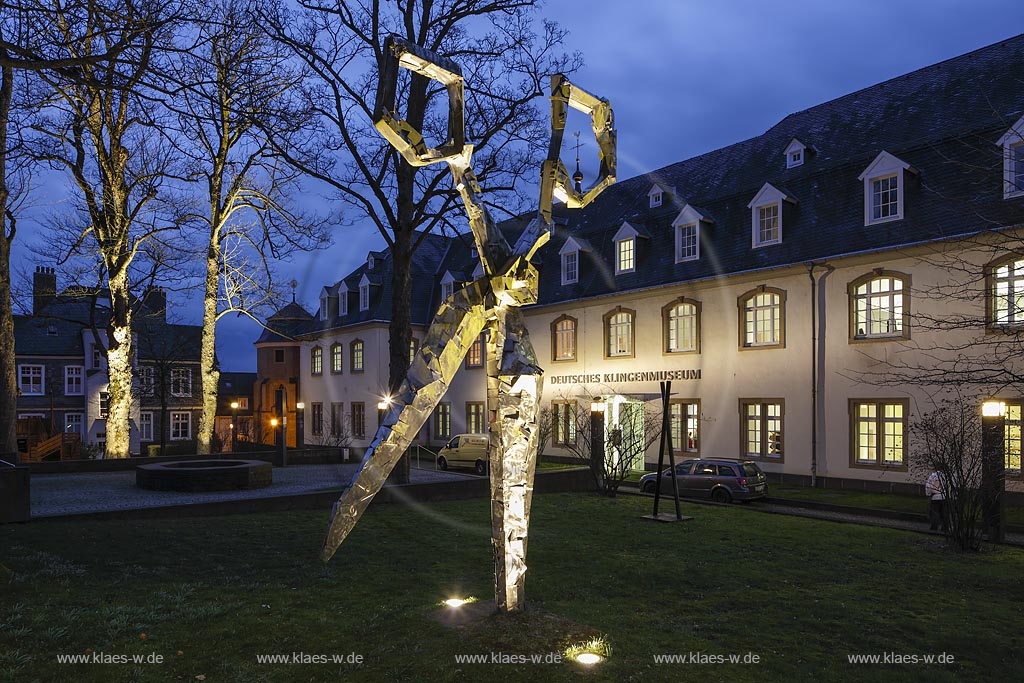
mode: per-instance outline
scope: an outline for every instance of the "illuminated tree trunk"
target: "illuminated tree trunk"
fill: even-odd
[[[0,457],[14,455],[17,451],[16,433],[17,383],[15,364],[15,348],[10,271],[10,249],[14,234],[14,226],[9,224],[7,209],[10,193],[6,182],[7,172],[5,152],[8,148],[7,129],[11,104],[13,70],[10,66],[0,69],[0,353],[2,357],[0,376]]]
[[[206,260],[206,272],[204,290],[204,308],[201,339],[200,368],[202,409],[197,436],[197,454],[207,454],[211,452],[211,444],[215,423],[217,404],[219,376],[219,370],[216,363],[216,351],[215,347],[218,299],[220,252],[219,233],[215,233],[211,238]]]
[[[130,414],[132,402],[133,359],[134,353],[131,331],[131,302],[126,268],[111,272],[108,278],[108,287],[111,300],[111,316],[107,328],[108,404],[108,414],[106,420],[106,458],[127,458],[130,453]]]

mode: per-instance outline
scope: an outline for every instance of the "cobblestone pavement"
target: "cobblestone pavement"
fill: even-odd
[[[135,470],[97,473],[35,474],[31,476],[30,488],[32,517],[47,517],[98,512],[227,501],[311,493],[347,485],[358,468],[358,463],[351,464],[301,465],[273,469],[273,483],[269,487],[247,491],[193,492],[151,491],[135,487]],[[411,479],[413,484],[450,480],[475,476],[470,474],[412,468]]]

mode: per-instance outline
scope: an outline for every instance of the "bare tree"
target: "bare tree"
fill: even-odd
[[[303,120],[290,106],[289,91],[297,86],[301,77],[257,23],[257,4],[246,0],[218,0],[197,24],[198,49],[181,53],[173,68],[179,91],[170,103],[177,115],[179,130],[176,145],[186,161],[186,177],[201,182],[205,196],[193,218],[198,223],[203,265],[203,330],[201,364],[203,414],[198,428],[197,452],[208,453],[215,423],[219,374],[215,353],[216,321],[231,312],[255,318],[277,301],[271,258],[284,258],[295,249],[313,249],[326,241],[320,224],[299,212],[290,201],[299,191],[295,169],[270,154],[264,130],[283,136],[285,125],[302,126]]]
[[[158,208],[167,202],[165,185],[174,156],[159,133],[161,108],[148,94],[156,58],[172,43],[171,34],[185,15],[185,6],[171,0],[136,3],[131,0],[90,3],[81,12],[52,12],[53,29],[60,37],[61,55],[86,57],[86,62],[73,68],[38,72],[54,95],[34,128],[45,138],[38,157],[69,174],[79,195],[78,214],[59,227],[71,233],[61,260],[86,253],[91,242],[99,256],[99,273],[109,293],[110,307],[106,345],[110,403],[107,424],[106,457],[127,457],[129,452],[131,392],[133,363],[131,274],[137,258],[166,232],[176,233],[177,225],[165,223]],[[81,34],[78,22],[84,20],[94,29]],[[99,55],[108,55],[108,59],[93,59]]]
[[[600,454],[594,454],[591,427],[591,397],[584,396],[558,401],[558,409],[550,411],[548,428],[553,445],[567,451],[573,459],[589,468],[594,479],[595,489],[599,494],[612,497],[632,471],[644,468],[645,455],[649,447],[658,441],[661,435],[661,412],[654,402],[623,403],[618,406],[619,418],[618,423],[609,423],[605,417],[606,426]]]
[[[279,154],[305,173],[331,187],[356,218],[366,218],[378,229],[390,248],[393,271],[393,290],[389,332],[389,388],[397,391],[409,366],[411,269],[413,251],[434,229],[455,229],[461,205],[446,168],[410,166],[373,127],[371,121],[385,37],[392,33],[460,63],[466,78],[466,131],[474,146],[473,166],[485,194],[505,202],[511,216],[522,207],[523,178],[533,181],[547,142],[547,120],[534,101],[546,88],[545,76],[558,72],[570,74],[578,68],[579,58],[558,52],[565,31],[548,21],[537,31],[534,25],[536,3],[532,0],[448,0],[419,3],[393,1],[362,3],[301,0],[298,15],[288,13],[281,4],[262,18],[269,31],[307,66],[312,79],[302,91],[310,110],[317,115],[317,126],[304,140],[292,138],[277,145]],[[402,118],[430,139],[448,139],[448,94],[438,83],[414,74],[408,87],[400,87]],[[393,470],[401,481],[407,467]],[[473,84],[487,84],[486,91]]]
[[[978,550],[981,539],[980,518],[983,504],[982,479],[983,459],[980,416],[977,402],[959,396],[943,400],[930,412],[923,415],[908,428],[915,438],[910,457],[910,469],[922,482],[934,472],[937,476],[943,494],[947,527],[945,533],[951,544],[961,551]]]

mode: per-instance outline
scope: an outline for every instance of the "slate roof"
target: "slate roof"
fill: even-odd
[[[90,324],[90,310],[93,306],[91,298],[78,296],[70,289],[46,304],[39,315],[14,315],[15,337],[15,354],[26,356],[67,356],[85,358],[82,333]],[[140,360],[157,359],[199,360],[201,326],[169,324],[160,317],[149,315],[146,309],[140,306],[133,312],[133,328],[138,344],[137,353]],[[94,322],[98,330],[104,331],[109,319],[109,308],[101,304],[96,304]]]
[[[293,341],[295,337],[307,329],[313,319],[312,315],[296,302],[292,301],[267,319],[266,326],[255,343],[282,342]]]
[[[1002,198],[1001,150],[995,143],[1024,114],[1024,39],[1021,35],[787,116],[762,135],[612,185],[589,207],[568,213],[569,225],[556,221],[554,235],[534,260],[549,265],[540,269],[540,305],[830,258],[853,252],[881,249],[1024,223],[1024,200]],[[446,271],[468,278],[477,266],[469,235],[450,238],[430,235],[414,256],[412,323],[426,324],[439,304],[440,281]],[[883,149],[909,164],[917,173],[905,175],[903,220],[864,226],[864,184],[858,177]],[[306,334],[371,320],[388,321],[391,308],[391,258],[385,250],[374,268],[382,286],[373,288],[370,311],[358,312],[358,285],[367,264],[342,279],[350,289],[349,316],[337,318],[337,283],[331,286],[330,319],[306,324]],[[750,202],[767,181],[794,200],[783,207],[781,244],[752,249]],[[687,203],[713,222],[701,224],[700,260],[675,264],[675,234],[670,224]],[[648,239],[639,240],[634,272],[614,276],[612,238],[626,220]],[[562,286],[558,252],[570,235],[592,247],[579,255],[579,282]],[[785,149],[795,137],[809,148],[802,166],[786,168]],[[649,208],[648,192],[655,183],[668,192],[658,208]],[[525,219],[502,223],[512,244]]]

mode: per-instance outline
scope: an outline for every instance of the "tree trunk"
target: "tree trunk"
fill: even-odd
[[[9,237],[6,212],[9,198],[9,191],[6,180],[7,128],[11,103],[13,70],[5,66],[0,73],[0,366],[2,373],[0,380],[0,458],[13,462],[17,452],[16,430],[17,408],[17,382],[15,362],[15,348],[10,269],[10,248],[13,235]]]
[[[399,203],[398,207],[399,225],[395,226],[392,250],[393,288],[391,318],[389,326],[389,393],[396,392],[405,378],[409,366],[411,335],[411,284],[412,250],[414,235],[412,223],[412,205],[413,175],[415,171],[402,162],[402,168],[399,172]],[[389,476],[389,482],[396,484],[408,484],[410,473],[410,459],[407,453],[402,456]]]
[[[216,364],[216,353],[215,349],[219,276],[220,246],[215,237],[211,237],[211,242],[207,253],[203,319],[201,337],[201,349],[200,366],[202,409],[197,436],[197,454],[207,454],[211,453],[211,443],[214,430],[217,406],[219,375],[219,370]]]
[[[130,452],[130,416],[132,403],[133,351],[131,328],[131,305],[127,269],[112,270],[108,278],[108,286],[111,299],[111,315],[107,330],[108,393],[109,397],[108,414],[106,421],[106,445],[105,458],[127,458]]]

